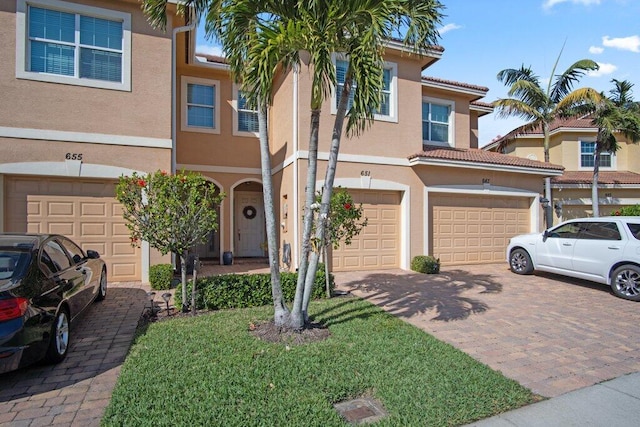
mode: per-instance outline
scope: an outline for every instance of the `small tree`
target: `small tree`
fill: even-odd
[[[182,286],[182,311],[187,312],[186,282],[188,254],[195,244],[205,241],[207,234],[218,227],[216,208],[224,198],[224,194],[220,194],[214,184],[208,181],[200,174],[183,171],[173,175],[158,171],[144,176],[134,173],[130,176],[121,176],[116,189],[116,197],[123,206],[123,216],[127,222],[127,226],[130,231],[132,244],[137,246],[142,239],[163,254],[174,253],[180,255]],[[192,300],[195,294],[195,282],[192,291]]]
[[[364,211],[362,204],[356,205],[350,193],[344,188],[338,187],[333,189],[330,201],[330,209],[328,217],[324,223],[325,227],[324,240],[320,242],[313,241],[313,246],[319,245],[323,252],[325,260],[325,270],[327,297],[330,297],[329,276],[329,270],[327,256],[327,249],[330,245],[335,249],[339,248],[340,242],[350,245],[353,238],[358,235],[368,223],[368,219],[363,217]],[[317,192],[316,201],[315,206],[319,207],[321,202],[322,196],[321,192]]]

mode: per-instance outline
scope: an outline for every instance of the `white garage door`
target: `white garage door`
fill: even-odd
[[[340,248],[333,251],[332,261],[334,271],[348,271],[398,268],[400,259],[400,201],[401,197],[399,192],[385,191],[348,190],[356,203],[363,205],[364,215],[368,220],[368,224],[358,236],[354,238],[349,246],[341,243]]]
[[[100,180],[70,180],[50,178],[45,179],[33,177],[5,177],[5,230],[16,232],[49,233],[65,235],[78,243],[84,249],[95,249],[107,263],[108,279],[112,281],[141,280],[141,263],[140,250],[131,246],[128,230],[122,217],[121,206],[114,197],[115,182]]]
[[[490,262],[504,262],[506,248],[511,237],[530,232],[530,202],[528,198],[506,197],[484,197],[464,195],[443,195],[430,196],[432,229],[433,255],[439,259],[443,265],[476,264]]]

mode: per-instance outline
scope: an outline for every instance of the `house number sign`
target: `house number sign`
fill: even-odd
[[[83,154],[81,153],[66,153],[65,158],[65,159],[70,160],[82,160],[83,156]]]

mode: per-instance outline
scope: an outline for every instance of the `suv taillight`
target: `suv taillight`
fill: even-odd
[[[11,320],[22,317],[27,310],[28,304],[28,300],[20,297],[11,298],[0,300],[0,322],[5,321]]]

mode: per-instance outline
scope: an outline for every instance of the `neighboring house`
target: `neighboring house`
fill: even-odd
[[[140,249],[132,247],[119,206],[114,197],[114,186],[119,176],[137,171],[169,170],[171,166],[171,34],[151,29],[142,15],[137,0],[118,1],[3,0],[0,4],[0,155],[0,231],[59,233],[73,238],[85,248],[96,249],[106,259],[110,281],[140,280],[146,277],[148,265],[157,257],[145,244]]]
[[[162,259],[144,243],[141,249],[133,249],[112,192],[118,176],[136,171],[189,170],[202,173],[227,195],[219,209],[219,227],[198,250],[201,257],[222,261],[225,251],[236,257],[265,257],[265,229],[256,112],[248,109],[240,87],[234,84],[223,58],[195,54],[195,31],[172,14],[166,33],[150,29],[137,0],[92,1],[12,0],[0,4],[1,73],[0,136],[1,230],[59,232],[99,250],[109,264],[111,280],[147,280],[149,264]],[[419,58],[392,41],[387,45],[384,102],[371,127],[360,138],[343,139],[335,184],[347,188],[358,203],[363,203],[369,224],[350,246],[333,251],[334,270],[407,268],[414,255],[432,254],[448,265],[502,261],[509,237],[541,228],[540,196],[545,176],[561,176],[561,166],[484,151],[478,148],[478,118],[493,111],[491,106],[480,101],[489,91],[484,87],[422,76],[423,71],[443,56],[443,48],[435,47]],[[310,74],[305,67],[279,76],[268,120],[281,249],[290,244],[290,269],[297,267],[308,154]],[[326,100],[321,113],[318,190],[322,184],[337,100]],[[339,77],[346,64],[340,56],[334,58]]]
[[[592,191],[595,143],[598,129],[592,125],[590,118],[575,118],[555,121],[550,127],[550,161],[555,164],[562,164],[565,168],[563,175],[552,178],[552,198],[551,205],[554,209],[554,222],[575,218],[592,216]],[[637,161],[640,156],[640,146],[629,142],[621,135],[616,135],[620,148],[615,154],[605,152],[601,153],[598,184],[599,192],[599,211],[602,216],[612,214],[621,207],[640,204],[640,165]],[[505,136],[493,141],[484,150],[499,151],[512,156],[531,159],[544,159],[543,136],[540,128],[524,133],[520,127]]]

